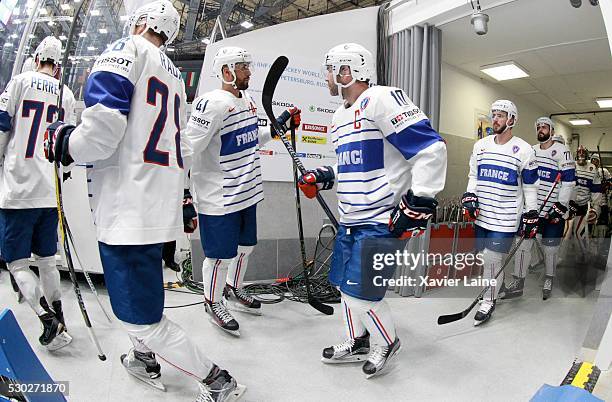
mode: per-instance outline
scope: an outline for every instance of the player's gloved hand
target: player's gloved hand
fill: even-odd
[[[301,122],[301,110],[295,106],[289,108],[279,115],[276,119],[279,125],[283,128],[285,132],[292,128],[296,129],[300,126]],[[278,134],[272,127],[271,130],[272,138],[277,138]]]
[[[563,221],[565,215],[568,210],[568,208],[563,205],[563,204],[559,202],[555,202],[551,207],[548,213],[547,214],[547,218],[550,223],[556,224]]]
[[[46,159],[50,162],[54,162],[59,166],[60,162],[63,166],[67,166],[74,162],[68,151],[69,137],[76,127],[61,121],[56,121],[47,127],[44,136],[44,151]]]
[[[426,230],[428,221],[432,216],[436,209],[438,203],[434,198],[428,197],[423,197],[415,196],[410,189],[407,194],[403,196],[400,202],[391,213],[389,224],[389,230],[393,236],[403,239],[420,236]]]
[[[197,213],[193,204],[193,199],[188,189],[184,189],[183,208],[183,213],[184,233],[193,233],[197,228]]]
[[[522,214],[521,221],[521,228],[519,233],[522,238],[529,239],[534,238],[536,235],[538,230],[539,220],[538,212],[536,210],[532,210]]]
[[[474,221],[477,217],[479,213],[479,209],[478,198],[475,193],[467,192],[463,194],[461,202],[463,209],[463,213],[467,220],[468,221]]]
[[[327,190],[333,188],[335,176],[333,169],[329,166],[323,166],[313,170],[309,170],[299,177],[298,182],[298,186],[305,196],[310,199],[315,198],[319,190]]]
[[[574,218],[577,214],[578,210],[578,205],[574,200],[570,200],[568,206],[568,212],[569,210],[568,216],[568,220],[570,220]]]

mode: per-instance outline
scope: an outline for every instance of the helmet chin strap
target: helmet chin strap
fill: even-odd
[[[236,83],[236,75],[234,69],[227,66],[229,71],[231,72],[233,78],[232,81],[225,81],[224,77],[223,79],[223,74],[221,74],[221,79],[222,83],[229,85],[232,85],[233,88],[237,90],[238,90]]]
[[[538,137],[538,141],[541,143],[539,144],[544,144],[548,142],[552,141],[552,136],[549,134],[547,138],[544,140],[540,140]]]

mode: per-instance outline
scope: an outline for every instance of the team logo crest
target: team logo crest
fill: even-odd
[[[370,97],[366,97],[361,101],[360,108],[362,111],[368,106],[370,99]]]
[[[553,157],[557,154],[557,151],[555,150],[553,150],[551,154]]]
[[[515,145],[512,149],[515,154],[520,150],[519,146]]]

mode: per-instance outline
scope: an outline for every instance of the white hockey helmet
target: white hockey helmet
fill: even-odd
[[[134,29],[138,25],[146,24],[147,29],[164,36],[167,38],[164,44],[165,47],[170,44],[175,40],[180,28],[180,16],[172,3],[167,0],[158,0],[145,5],[137,9],[132,16],[130,16],[128,21],[130,25],[130,34]]]
[[[509,119],[513,116],[513,124],[507,124],[507,128],[512,128],[517,124],[518,118],[518,111],[516,105],[512,102],[508,100],[497,100],[492,104],[491,109],[491,117],[494,111],[502,111],[507,113]]]
[[[46,36],[41,42],[36,49],[34,53],[34,60],[38,59],[38,62],[51,62],[54,64],[58,64],[61,62],[62,50],[62,46],[61,41],[53,36]]]
[[[347,88],[356,81],[368,81],[372,79],[375,73],[374,58],[371,52],[361,45],[354,43],[345,43],[332,48],[326,53],[325,57],[324,68],[328,71],[333,72],[334,82],[339,88]],[[349,83],[344,85],[337,82],[337,77],[340,73],[341,66],[349,66],[353,80]]]
[[[551,133],[553,132],[555,128],[554,125],[553,121],[550,118],[546,117],[541,117],[536,120],[535,125],[536,131],[538,127],[538,126],[543,124],[547,124],[549,126]]]
[[[565,145],[565,139],[562,135],[558,134],[554,134],[556,135],[553,135],[552,140],[555,142],[561,143],[561,144]]]
[[[227,46],[229,47],[223,47],[219,49],[214,57],[213,64],[213,75],[226,84],[235,84],[236,79],[235,70],[236,64],[241,63],[250,64],[252,61],[252,56],[247,50],[237,47]],[[233,79],[229,82],[224,80],[222,71],[224,66],[227,66],[232,75]]]

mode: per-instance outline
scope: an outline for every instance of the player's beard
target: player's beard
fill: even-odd
[[[235,84],[237,89],[242,91],[248,89],[249,85],[249,81],[248,79],[244,79],[242,80],[236,80]]]
[[[538,131],[537,136],[539,142],[542,143],[546,143],[551,137],[551,136],[550,132],[546,134],[540,131]]]
[[[507,125],[505,124],[503,125],[499,125],[496,129],[494,124],[493,129],[493,130],[495,134],[501,134],[505,132],[507,128]]]

